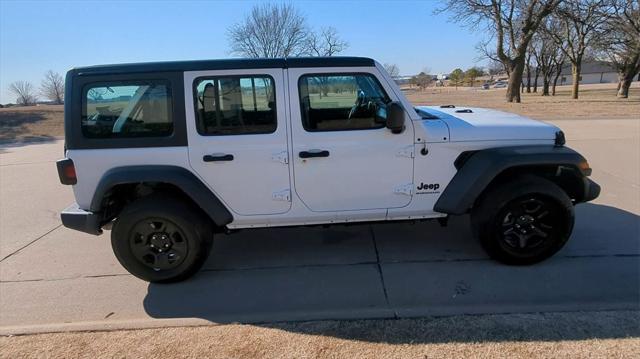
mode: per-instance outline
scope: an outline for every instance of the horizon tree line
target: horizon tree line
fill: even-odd
[[[26,106],[35,105],[38,101],[40,95],[54,104],[62,104],[64,101],[64,90],[65,86],[64,79],[60,74],[52,70],[48,70],[44,75],[39,88],[36,88],[31,82],[21,80],[13,82],[9,84],[8,91],[16,97],[16,104]]]

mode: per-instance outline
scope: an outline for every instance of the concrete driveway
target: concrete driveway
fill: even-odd
[[[593,178],[603,186],[603,194],[594,203],[579,205],[574,233],[567,246],[557,255],[544,263],[527,267],[508,267],[489,260],[469,234],[467,217],[452,218],[448,228],[441,228],[435,223],[359,225],[329,228],[253,230],[217,237],[210,258],[203,271],[191,280],[173,285],[151,285],[131,276],[118,264],[111,251],[108,232],[96,237],[69,230],[60,225],[58,211],[74,200],[70,188],[58,183],[54,161],[62,156],[62,142],[0,148],[0,333],[18,333],[75,329],[130,328],[234,322],[253,323],[292,320],[408,317],[451,314],[630,309],[640,309],[640,120],[598,120],[554,121],[567,133],[568,145],[584,154],[594,169]]]

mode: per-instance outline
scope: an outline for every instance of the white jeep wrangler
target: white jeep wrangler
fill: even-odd
[[[96,235],[110,227],[113,250],[120,263],[134,275],[151,282],[179,281],[195,273],[207,258],[215,232],[257,227],[341,224],[358,222],[438,219],[444,225],[448,216],[470,213],[474,232],[490,256],[506,264],[531,264],[557,253],[570,236],[574,221],[574,204],[595,199],[601,188],[587,177],[592,172],[583,156],[564,146],[564,135],[557,127],[515,115],[481,108],[446,106],[413,107],[380,64],[369,58],[335,57],[196,61],[95,66],[72,69],[66,75],[65,120],[66,158],[57,162],[61,183],[72,186],[77,203],[61,212],[64,226]]]

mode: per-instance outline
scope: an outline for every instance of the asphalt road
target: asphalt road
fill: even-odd
[[[73,200],[71,188],[58,184],[54,161],[62,156],[62,142],[0,148],[0,334],[77,329],[132,328],[234,322],[254,323],[293,320],[408,317],[478,313],[510,313],[552,311],[640,309],[640,119],[624,120],[577,120],[555,121],[567,134],[568,145],[586,156],[594,169],[593,178],[603,186],[602,196],[592,203],[576,206],[577,220],[573,236],[561,252],[546,262],[530,267],[508,267],[489,260],[469,234],[467,217],[452,218],[449,227],[441,228],[436,223],[359,225],[346,227],[249,230],[217,237],[210,258],[203,271],[189,281],[170,285],[151,285],[131,276],[118,264],[111,251],[108,232],[98,238],[61,227],[58,212]]]

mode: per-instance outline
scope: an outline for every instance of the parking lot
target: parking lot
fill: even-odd
[[[446,229],[434,222],[377,224],[324,228],[288,228],[245,231],[218,236],[204,270],[191,280],[173,285],[149,284],[129,275],[117,262],[110,248],[109,231],[98,238],[61,227],[58,212],[74,200],[70,187],[59,185],[54,162],[62,156],[62,141],[0,147],[0,334],[79,329],[132,328],[236,322],[253,323],[296,320],[365,318],[393,318],[456,314],[631,309],[640,309],[640,119],[551,121],[566,132],[569,146],[581,152],[590,162],[594,178],[602,187],[603,193],[595,202],[577,206],[574,234],[566,247],[552,259],[534,266],[508,267],[489,260],[471,236],[466,217],[453,217]]]

